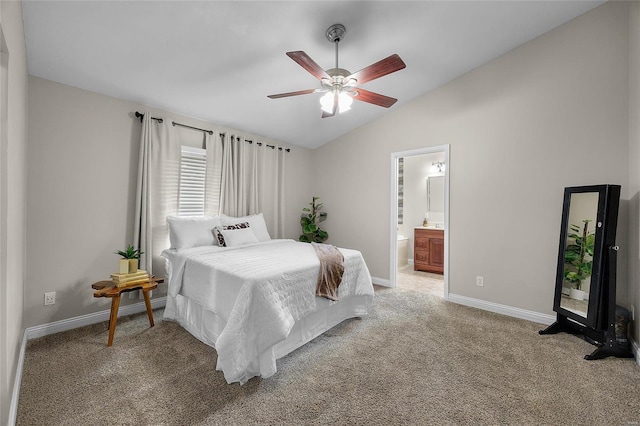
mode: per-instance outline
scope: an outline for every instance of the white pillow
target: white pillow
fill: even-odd
[[[266,224],[262,213],[258,214],[240,217],[235,217],[227,216],[223,214],[221,217],[222,225],[231,225],[236,224],[239,222],[248,222],[251,230],[252,230],[259,242],[269,241],[271,238],[268,232]]]
[[[214,227],[221,226],[221,221],[220,217],[202,216],[204,217],[179,217],[169,216],[167,219],[169,225],[170,235],[170,240],[171,248],[181,249],[209,245],[213,245],[215,241],[213,230]]]
[[[243,245],[253,243],[257,243],[259,242],[252,230],[249,228],[242,228],[240,229],[224,229],[220,231],[224,238],[225,244],[227,247],[231,247]]]

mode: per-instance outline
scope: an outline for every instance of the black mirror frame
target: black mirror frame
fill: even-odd
[[[586,341],[598,346],[593,352],[584,356],[584,360],[597,360],[612,356],[623,358],[633,358],[634,355],[627,340],[618,338],[621,330],[626,333],[626,318],[630,317],[629,312],[625,309],[616,305],[616,265],[618,246],[615,245],[617,222],[620,198],[620,185],[594,185],[582,187],[570,187],[565,189],[556,281],[556,290],[554,300],[554,309],[557,313],[556,321],[543,330],[538,331],[540,335],[556,334],[563,332],[584,336]],[[598,192],[598,205],[594,253],[588,310],[586,318],[560,307],[564,277],[564,262],[571,193]]]
[[[608,281],[605,275],[606,250],[615,243],[620,193],[620,185],[591,185],[593,186],[565,187],[559,244],[554,303],[554,311],[578,323],[597,330],[606,329],[607,324],[606,312],[602,312],[602,301],[608,297],[604,293],[608,291]],[[596,223],[593,261],[591,279],[589,289],[588,316],[584,317],[561,307],[561,300],[564,277],[565,256],[571,195],[578,193],[593,193],[598,192],[598,205]]]

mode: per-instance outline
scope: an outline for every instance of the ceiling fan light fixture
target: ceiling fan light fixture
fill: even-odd
[[[320,99],[321,109],[327,113],[332,113],[334,101],[334,96],[333,92],[330,91],[323,95]]]
[[[340,92],[338,95],[338,113],[342,113],[350,110],[353,102],[353,97],[345,92]],[[335,93],[331,91],[323,95],[320,99],[321,109],[325,112],[329,114],[333,113]]]
[[[338,97],[339,109],[339,113],[342,113],[350,110],[353,102],[353,98],[349,94],[345,92],[341,92]]]

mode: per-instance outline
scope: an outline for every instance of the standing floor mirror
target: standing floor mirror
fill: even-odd
[[[593,353],[584,357],[590,360],[613,356],[627,357],[632,355],[628,347],[621,347],[616,340],[616,253],[618,249],[615,243],[620,193],[620,185],[594,185],[565,188],[559,245],[554,302],[553,308],[557,315],[557,321],[539,334],[553,334],[561,332],[583,335],[587,341],[597,346]]]

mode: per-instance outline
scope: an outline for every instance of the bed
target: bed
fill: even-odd
[[[201,341],[215,348],[218,356],[216,368],[222,372],[228,383],[244,383],[254,376],[269,377],[276,373],[276,360],[286,355],[348,318],[365,316],[374,294],[370,275],[361,253],[355,250],[340,248],[344,261],[344,273],[339,287],[337,302],[315,296],[320,262],[311,244],[285,239],[269,239],[261,214],[248,217],[236,218],[226,217],[205,219],[213,222],[200,224],[202,241],[187,244],[175,243],[178,226],[170,221],[171,248],[161,254],[166,258],[168,290],[164,318],[175,321]],[[220,246],[212,229],[217,230],[242,223],[253,229],[240,232],[223,232],[228,246]],[[181,219],[180,226],[185,225]]]

